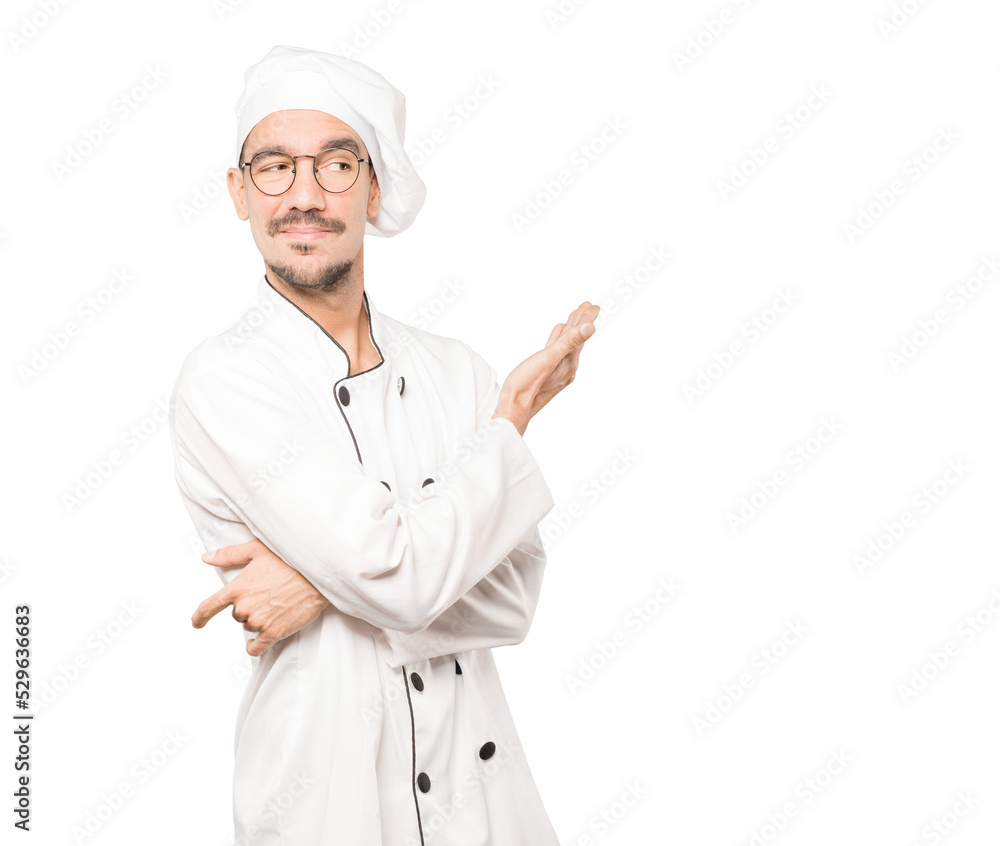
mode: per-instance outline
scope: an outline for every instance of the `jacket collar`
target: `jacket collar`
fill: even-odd
[[[321,365],[331,378],[337,381],[349,377],[349,359],[345,350],[319,323],[283,294],[272,286],[265,275],[261,276],[258,286],[259,303],[258,307],[262,314],[265,331],[283,344],[292,348]],[[389,345],[386,326],[380,314],[372,305],[366,289],[363,293],[363,303],[368,315],[369,335],[380,357],[380,363],[362,373],[353,374],[352,378],[365,374],[374,375],[373,371],[384,366]],[[268,315],[273,314],[272,320]]]

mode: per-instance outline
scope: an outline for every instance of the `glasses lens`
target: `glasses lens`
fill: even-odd
[[[338,193],[348,190],[357,180],[360,170],[358,158],[349,150],[337,148],[322,151],[316,158],[315,163],[317,180],[324,189],[333,193]]]
[[[251,177],[257,188],[265,194],[274,195],[281,194],[289,188],[294,178],[294,162],[291,157],[281,153],[265,151],[255,156],[251,163]]]

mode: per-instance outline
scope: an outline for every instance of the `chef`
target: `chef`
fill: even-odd
[[[233,802],[236,846],[377,846],[514,846],[558,844],[526,762],[490,649],[524,639],[536,608],[545,560],[537,525],[555,504],[523,436],[530,418],[571,381],[599,308],[584,301],[499,388],[494,370],[466,343],[409,327],[378,310],[363,279],[363,235],[392,236],[412,224],[426,193],[404,150],[405,99],[381,75],[354,60],[300,48],[276,47],[248,71],[236,110],[238,167],[228,170],[229,191],[265,262],[256,302],[229,330],[200,343],[183,362],[172,396],[170,424],[177,485],[224,587],[200,604],[191,621],[198,628],[226,607],[243,626],[253,669],[237,716]]]

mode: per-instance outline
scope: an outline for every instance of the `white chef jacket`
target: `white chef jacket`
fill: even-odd
[[[511,421],[491,418],[500,394],[495,371],[465,343],[410,327],[378,312],[364,293],[371,339],[382,361],[369,371],[350,376],[348,356],[331,335],[262,277],[258,303],[225,333],[206,339],[186,357],[172,394],[170,424],[177,484],[207,550],[257,538],[303,575],[332,603],[314,622],[257,657],[237,716],[233,797],[236,846],[318,846],[325,843],[352,846],[543,846],[559,844],[526,763],[490,648],[520,642],[529,630],[546,564],[537,525],[555,504],[537,464]],[[226,583],[243,568],[217,570]]]

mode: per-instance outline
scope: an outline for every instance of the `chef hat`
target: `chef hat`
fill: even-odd
[[[244,141],[257,123],[273,112],[289,109],[310,109],[327,113],[347,123],[365,143],[378,180],[381,196],[378,213],[366,222],[366,233],[376,235],[391,236],[406,229],[414,220],[424,201],[426,189],[404,149],[405,97],[378,73],[357,60],[298,47],[276,46],[261,61],[246,70],[245,89],[236,104],[237,128],[236,156],[240,155]]]

